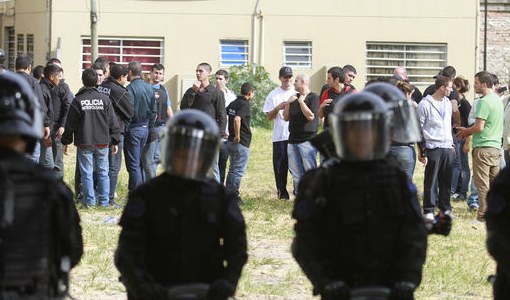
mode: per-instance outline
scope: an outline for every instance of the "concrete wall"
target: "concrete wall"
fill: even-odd
[[[353,64],[359,72],[354,85],[361,89],[364,85],[365,73],[365,46],[367,41],[396,42],[430,42],[447,44],[448,64],[455,66],[460,73],[471,79],[475,72],[476,44],[476,23],[477,0],[451,0],[447,1],[433,0],[359,0],[346,5],[342,0],[260,0],[257,12],[255,31],[257,44],[253,43],[253,13],[258,0],[133,1],[121,0],[100,0],[98,31],[100,36],[125,37],[156,37],[164,39],[164,64],[166,68],[166,85],[169,89],[173,104],[177,104],[182,91],[181,83],[193,78],[196,65],[204,60],[212,64],[214,70],[219,69],[219,39],[245,39],[249,41],[250,62],[254,46],[257,53],[254,61],[263,64],[277,82],[277,71],[283,64],[283,42],[287,40],[312,41],[312,68],[307,70],[295,70],[295,74],[303,72],[312,76],[312,88],[316,90],[325,82],[327,68],[336,65]],[[89,0],[78,1],[52,0],[52,51],[56,50],[58,38],[61,42],[60,57],[63,62],[68,83],[75,92],[80,86],[80,37],[90,35]],[[34,24],[45,24],[39,11],[21,4],[28,1],[19,0],[17,4],[16,13],[32,19]],[[43,38],[36,37],[36,51],[42,48]],[[36,0],[37,4],[45,3],[45,0]],[[16,20],[17,26],[23,26]]]

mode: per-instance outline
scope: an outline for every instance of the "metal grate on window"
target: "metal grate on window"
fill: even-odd
[[[15,58],[15,34],[14,27],[6,27],[5,32],[5,36],[7,47],[6,59],[7,61],[7,68],[10,70],[14,70]]]
[[[229,67],[235,65],[248,65],[248,42],[241,40],[220,40],[220,59],[219,59],[221,67]]]
[[[27,34],[26,39],[26,50],[27,54],[30,58],[34,59],[34,35],[32,34]]]
[[[397,43],[375,42],[366,42],[366,82],[381,76],[385,77],[389,76],[393,76],[394,69],[398,67],[406,67],[409,77],[410,84],[421,86],[433,84],[434,82],[433,76],[435,75],[447,65],[447,45],[440,43]]]
[[[100,37],[98,40],[98,57],[105,57],[108,61],[118,63],[125,65],[132,61],[138,61],[142,64],[143,72],[147,74],[155,63],[163,63],[163,39],[159,38],[116,38]],[[89,68],[91,65],[91,54],[90,37],[82,37],[81,54],[82,52],[82,69]]]
[[[312,42],[285,41],[283,47],[283,65],[295,68],[302,69],[312,69]]]
[[[17,37],[17,52],[16,56],[20,56],[20,55],[24,54],[25,49],[24,48],[24,35],[22,34],[18,34]]]

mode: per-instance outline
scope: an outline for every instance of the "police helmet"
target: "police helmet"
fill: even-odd
[[[393,112],[394,113],[392,123],[392,140],[399,143],[412,143],[422,141],[420,128],[416,112],[411,100],[406,99],[402,91],[397,88],[393,85],[385,82],[379,82],[368,85],[364,90],[375,94],[382,98]]]
[[[43,131],[42,114],[40,110],[38,100],[26,80],[19,75],[11,72],[0,73],[0,134],[19,135],[31,142],[33,142],[44,137]]]
[[[162,156],[162,165],[167,173],[178,176],[193,179],[204,179],[212,176],[212,168],[218,154],[221,141],[219,128],[215,121],[209,116],[203,112],[195,109],[187,109],[178,113],[168,121],[164,129],[161,148]]]
[[[336,105],[333,112],[330,116],[331,132],[335,147],[336,152],[340,159],[347,161],[369,161],[384,158],[389,151],[390,141],[390,125],[392,116],[392,112],[381,98],[373,93],[365,92],[347,95]]]

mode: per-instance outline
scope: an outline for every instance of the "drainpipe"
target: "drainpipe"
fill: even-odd
[[[252,16],[252,23],[253,21],[252,28],[252,34],[253,38],[252,49],[252,61],[251,59],[252,64],[256,64],[257,50],[257,43],[258,45],[257,38],[257,21],[258,15],[257,11],[259,6],[260,0],[257,0]],[[255,70],[252,71],[255,72]]]
[[[480,56],[480,44],[479,40],[480,36],[480,23],[479,25],[480,19],[480,3],[478,0],[476,3],[476,20],[475,39],[475,62],[474,67],[475,65],[475,73],[479,70],[479,66],[480,64],[479,60]]]
[[[51,57],[51,26],[52,18],[51,9],[52,5],[51,0],[46,0],[46,45],[47,49],[46,54],[46,60],[49,60]]]
[[[483,70],[486,71],[487,67],[487,28],[488,10],[488,0],[485,0],[484,7],[484,48],[483,67],[484,65]]]
[[[264,64],[264,57],[265,47],[264,42],[265,38],[264,37],[265,33],[264,26],[265,22],[264,21],[264,16],[262,13],[262,11],[260,11],[259,14],[261,22],[261,31],[260,36],[261,34],[260,49],[260,59],[259,63],[262,67]]]

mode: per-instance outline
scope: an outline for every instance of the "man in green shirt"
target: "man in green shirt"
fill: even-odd
[[[487,195],[491,183],[499,172],[500,168],[501,145],[503,130],[503,114],[504,110],[502,102],[500,98],[493,90],[493,83],[492,76],[489,72],[483,71],[475,74],[474,86],[475,92],[481,94],[482,96],[477,105],[476,112],[476,123],[468,128],[458,127],[457,139],[462,139],[473,134],[473,149],[472,154],[473,178],[475,186],[478,190],[479,200],[479,209],[475,223],[480,223],[484,221],[484,217],[487,207]]]

